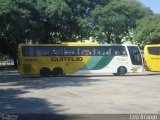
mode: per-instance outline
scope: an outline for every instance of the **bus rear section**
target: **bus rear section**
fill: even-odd
[[[144,48],[144,63],[146,64],[144,64],[146,71],[152,71],[159,72],[160,70],[160,44],[155,44],[153,45],[146,45]]]

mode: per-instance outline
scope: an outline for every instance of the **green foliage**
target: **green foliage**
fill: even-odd
[[[52,37],[53,40],[70,41],[75,41],[84,39],[88,39],[91,35],[91,30],[89,25],[90,21],[89,20],[91,11],[94,9],[97,4],[102,4],[107,3],[107,0],[97,1],[99,0],[74,0],[76,1],[68,0],[63,0],[55,1],[51,0],[51,1],[46,4],[48,4],[46,8],[45,12],[47,15],[49,20],[52,27],[50,28]]]
[[[135,28],[136,26],[136,20],[141,18],[149,14],[152,14],[152,12],[148,9],[141,6],[141,4],[140,4],[135,1],[123,0],[119,0],[117,5],[117,1],[115,0],[104,6],[98,5],[94,11],[92,13],[93,18],[92,18],[95,23],[95,27],[96,33],[100,33],[97,35],[102,39],[108,43],[122,43],[122,38],[128,35],[129,34],[129,30]]]
[[[0,0],[0,49],[1,53],[11,56],[13,59],[17,59],[17,47],[19,43],[24,43],[26,39],[30,39],[34,42],[43,43],[54,43],[58,41],[66,42],[69,41],[82,41],[91,37],[100,41],[98,42],[117,43],[122,43],[122,39],[127,36],[127,39],[132,39],[129,32],[136,28],[136,21],[146,16],[153,14],[150,10],[142,5],[136,1],[130,0]],[[137,24],[138,26],[141,22]],[[157,34],[153,36],[158,36]]]
[[[147,16],[143,18],[137,22],[137,29],[136,27],[134,37],[137,42],[141,45],[144,46],[145,44],[149,44],[158,43],[160,44],[160,21],[159,23],[160,19],[160,15],[156,14],[158,15],[154,14],[156,15]]]

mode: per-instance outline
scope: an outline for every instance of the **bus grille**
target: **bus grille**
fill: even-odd
[[[29,64],[24,64],[23,69],[24,72],[27,73],[31,72],[31,65]]]

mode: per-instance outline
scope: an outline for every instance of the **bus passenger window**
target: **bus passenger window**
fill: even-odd
[[[74,55],[75,54],[74,51],[66,51],[65,50],[64,55]]]
[[[110,53],[113,55],[119,56],[120,55],[127,55],[127,54],[126,50],[124,46],[112,46],[111,49],[112,52]]]
[[[106,51],[106,55],[109,55],[109,51]]]
[[[64,55],[73,56],[79,55],[78,54],[78,48],[76,47],[65,47],[64,50]]]
[[[95,50],[96,48],[95,52],[97,56],[100,56],[105,55],[105,51],[104,51],[103,47],[96,47]]]
[[[55,46],[54,47],[50,47],[50,55],[53,56],[59,56],[63,55],[62,51],[62,47],[58,46],[59,47]]]
[[[92,54],[91,51],[87,50],[82,50],[81,53],[81,55],[91,55]]]
[[[79,52],[80,50],[79,54],[80,53],[79,55],[86,56],[90,56],[95,55],[95,51],[93,47],[79,47]]]
[[[97,55],[101,55],[101,51],[97,51]]]
[[[43,55],[42,50],[43,49],[39,46],[37,47],[36,48],[36,56],[42,56]]]
[[[57,55],[57,51],[53,49],[52,51],[51,49],[51,54],[50,52],[51,56]]]
[[[42,47],[42,55],[45,56],[49,56],[49,48],[47,47]]]
[[[115,55],[119,55],[119,52],[117,51],[114,52]]]

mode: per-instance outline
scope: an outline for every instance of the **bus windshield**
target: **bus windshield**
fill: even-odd
[[[156,55],[160,55],[160,47],[148,47],[148,50],[149,54]]]
[[[142,60],[140,52],[141,51],[137,48],[139,47],[133,46],[128,46],[128,49],[133,66],[134,65],[142,65]]]

